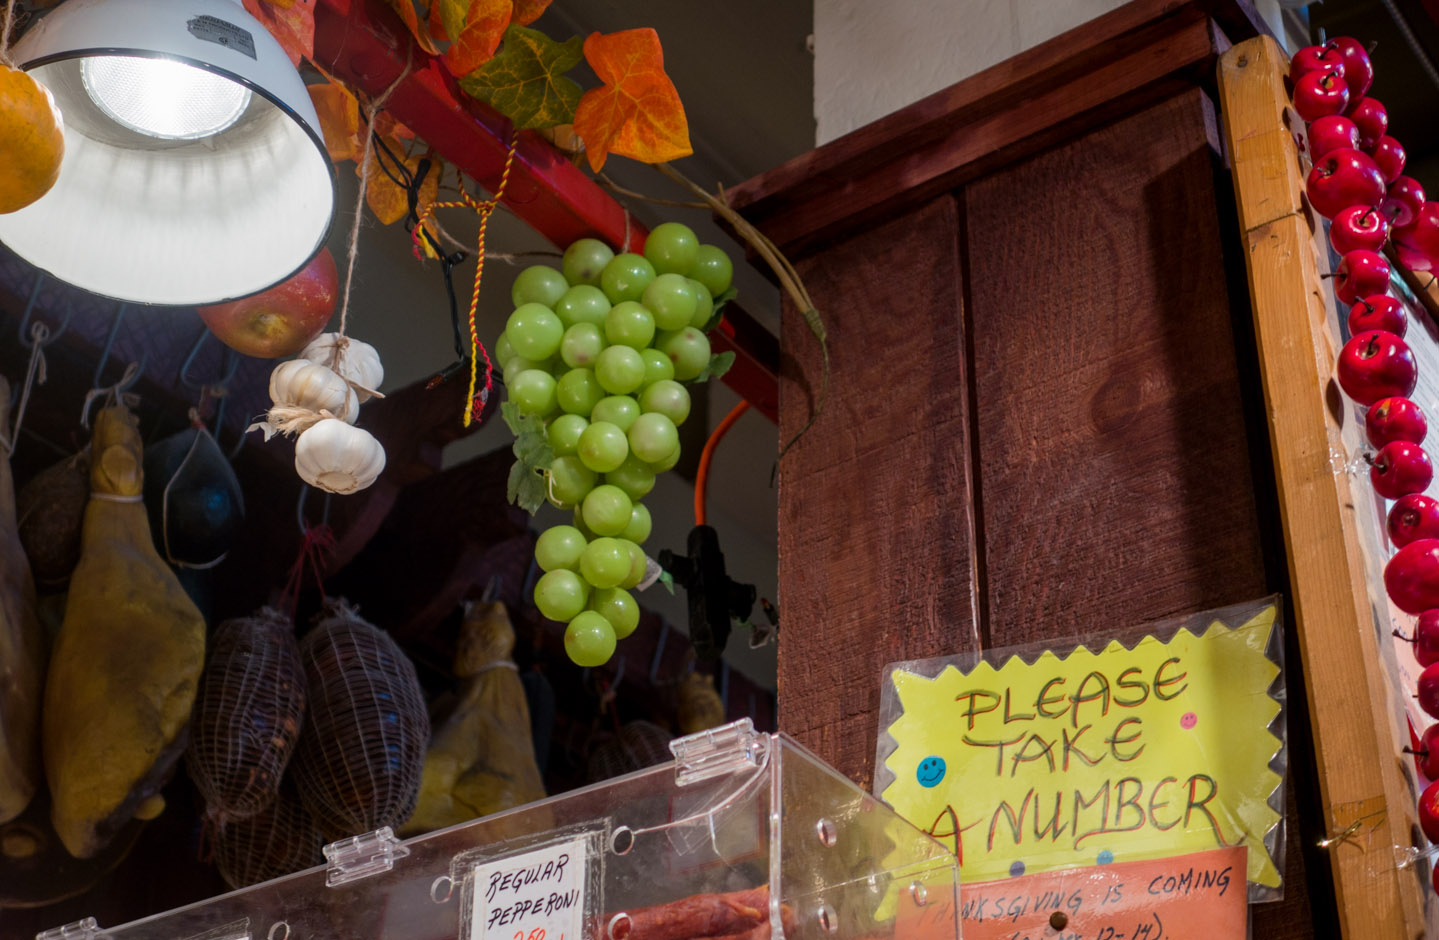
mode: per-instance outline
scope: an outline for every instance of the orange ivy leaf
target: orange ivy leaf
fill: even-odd
[[[337,83],[309,85],[308,90],[317,112],[327,151],[332,161],[358,160],[363,152],[363,137],[357,99],[345,88]]]
[[[541,16],[549,6],[552,0],[513,0],[514,9],[512,22],[519,25],[528,26]]]
[[[315,0],[291,0],[287,4],[281,0],[243,0],[243,8],[263,24],[285,51],[294,65],[298,66],[302,59],[313,59],[314,39],[314,10]]]
[[[649,163],[665,162],[692,154],[686,117],[675,87],[663,69],[663,53],[657,33],[650,28],[623,31],[607,35],[593,33],[584,41],[584,55],[604,85],[586,92],[578,105],[574,122],[576,131],[584,141],[590,166],[597,173],[611,152]]]
[[[512,0],[434,0],[445,32],[452,41],[444,56],[445,64],[453,75],[466,76],[492,58],[510,21],[513,10]]]
[[[438,53],[438,49],[433,40],[428,29],[422,27],[415,7],[412,0],[386,0],[387,4],[395,10],[419,44],[425,51],[433,55]]]
[[[396,119],[387,111],[381,110],[373,119],[374,131],[384,137],[393,137],[405,141],[413,140],[417,135],[405,125]]]
[[[366,193],[366,200],[371,210],[383,225],[389,225],[405,217],[408,212],[408,199],[406,190],[387,175],[379,162],[379,140],[371,153]],[[436,199],[438,192],[440,169],[437,161],[432,157],[432,165],[421,185],[418,195],[417,211],[421,211]],[[417,173],[423,155],[403,157],[405,166],[412,176]],[[383,140],[392,154],[402,156],[405,152],[404,144],[393,138]],[[357,165],[356,174],[361,175],[360,169]]]

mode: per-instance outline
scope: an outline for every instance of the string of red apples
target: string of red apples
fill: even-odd
[[[1382,252],[1387,242],[1400,262],[1415,272],[1439,269],[1439,203],[1427,201],[1422,185],[1402,174],[1407,156],[1400,142],[1387,134],[1388,114],[1379,100],[1367,96],[1374,74],[1368,51],[1354,38],[1341,37],[1299,50],[1290,63],[1294,108],[1307,123],[1311,168],[1305,188],[1312,207],[1330,221],[1329,241],[1341,258],[1333,277],[1336,298],[1350,307],[1348,325],[1351,334],[1336,363],[1339,385],[1350,398],[1366,408],[1365,435],[1377,453],[1366,455],[1375,492],[1394,503],[1387,518],[1388,533],[1397,550],[1384,569],[1386,593],[1399,609],[1418,616],[1413,639],[1416,658],[1424,670],[1417,681],[1416,697],[1425,712],[1439,719],[1439,502],[1423,493],[1433,479],[1433,467],[1422,446],[1428,426],[1423,410],[1409,398],[1417,384],[1417,365],[1404,337],[1409,321],[1401,302],[1388,294],[1391,267]],[[1419,819],[1427,839],[1439,844],[1439,782],[1435,782],[1419,798]],[[1417,753],[1421,771],[1431,780],[1439,781],[1439,722],[1425,731]],[[1439,892],[1438,867],[1432,880]]]

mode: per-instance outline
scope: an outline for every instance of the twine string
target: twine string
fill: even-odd
[[[12,456],[18,443],[21,430],[33,387],[38,384],[45,384],[48,378],[47,365],[44,355],[44,346],[49,337],[49,329],[42,323],[37,321],[32,324],[30,331],[32,346],[26,374],[22,387],[16,414],[9,439],[0,438],[0,445],[4,446],[7,456]]]
[[[306,528],[299,551],[290,571],[288,580],[282,595],[282,602],[292,621],[296,615],[307,569],[313,573],[314,582],[324,597],[324,576],[329,557],[338,545],[333,531],[327,523],[322,523]]]
[[[10,55],[10,41],[15,19],[15,7],[18,0],[7,0],[4,13],[3,26],[0,26],[0,63],[12,68],[16,65]]]
[[[105,398],[107,407],[122,403],[129,404],[137,400],[133,395],[124,394],[126,390],[138,376],[140,369],[140,362],[131,362],[126,368],[120,379],[114,385],[92,389],[87,393],[82,405],[82,411],[80,422],[83,428],[90,429],[90,410],[94,402],[101,397]]]

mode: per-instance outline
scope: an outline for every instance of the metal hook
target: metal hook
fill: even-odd
[[[128,303],[120,303],[92,378],[92,387],[97,388],[105,387],[103,380],[103,373],[110,357],[113,345],[128,308]],[[144,373],[148,360],[148,349],[144,349],[133,374],[128,374],[115,387],[117,392],[123,392],[133,386]]]
[[[28,338],[33,311],[45,276],[41,271],[37,277],[24,309],[24,313],[18,328],[18,338],[24,348],[31,349],[38,345],[47,346],[63,335],[68,328],[74,309],[73,301],[67,298],[65,302],[65,315],[58,328],[52,331],[47,326],[43,331],[46,335],[38,335],[33,339]],[[36,322],[40,327],[44,327],[44,323]]]
[[[649,673],[649,680],[652,684],[657,681],[658,673],[664,653],[668,634],[670,628],[667,622],[662,622],[660,626],[660,632],[655,651],[651,663]]]
[[[308,535],[309,527],[306,521],[304,511],[308,494],[311,489],[310,484],[302,484],[299,494],[296,512],[297,523],[302,536]],[[325,497],[322,512],[321,525],[328,525],[331,505],[331,493],[327,491]]]
[[[226,347],[226,353],[222,361],[222,368],[228,369],[224,375],[212,381],[202,381],[190,377],[190,371],[207,338],[212,335],[208,328],[203,328],[182,365],[180,372],[180,381],[188,388],[198,391],[207,386],[222,387],[228,385],[238,370],[239,358],[234,351]]]

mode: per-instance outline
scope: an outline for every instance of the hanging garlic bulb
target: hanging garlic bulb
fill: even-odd
[[[359,403],[368,400],[383,380],[384,372],[378,352],[370,344],[350,338],[334,332],[328,332],[316,337],[299,354],[302,359],[321,364],[336,371],[357,390]]]
[[[334,418],[325,418],[304,431],[297,441],[295,451],[295,466],[299,476],[312,486],[337,494],[346,495],[368,487],[375,481],[383,470],[386,462],[383,446],[368,432]]]
[[[297,359],[281,363],[272,373],[268,391],[275,405],[297,408],[317,413],[324,412],[331,416],[350,422],[356,421],[359,405],[356,393],[345,380],[327,367],[305,359]]]

